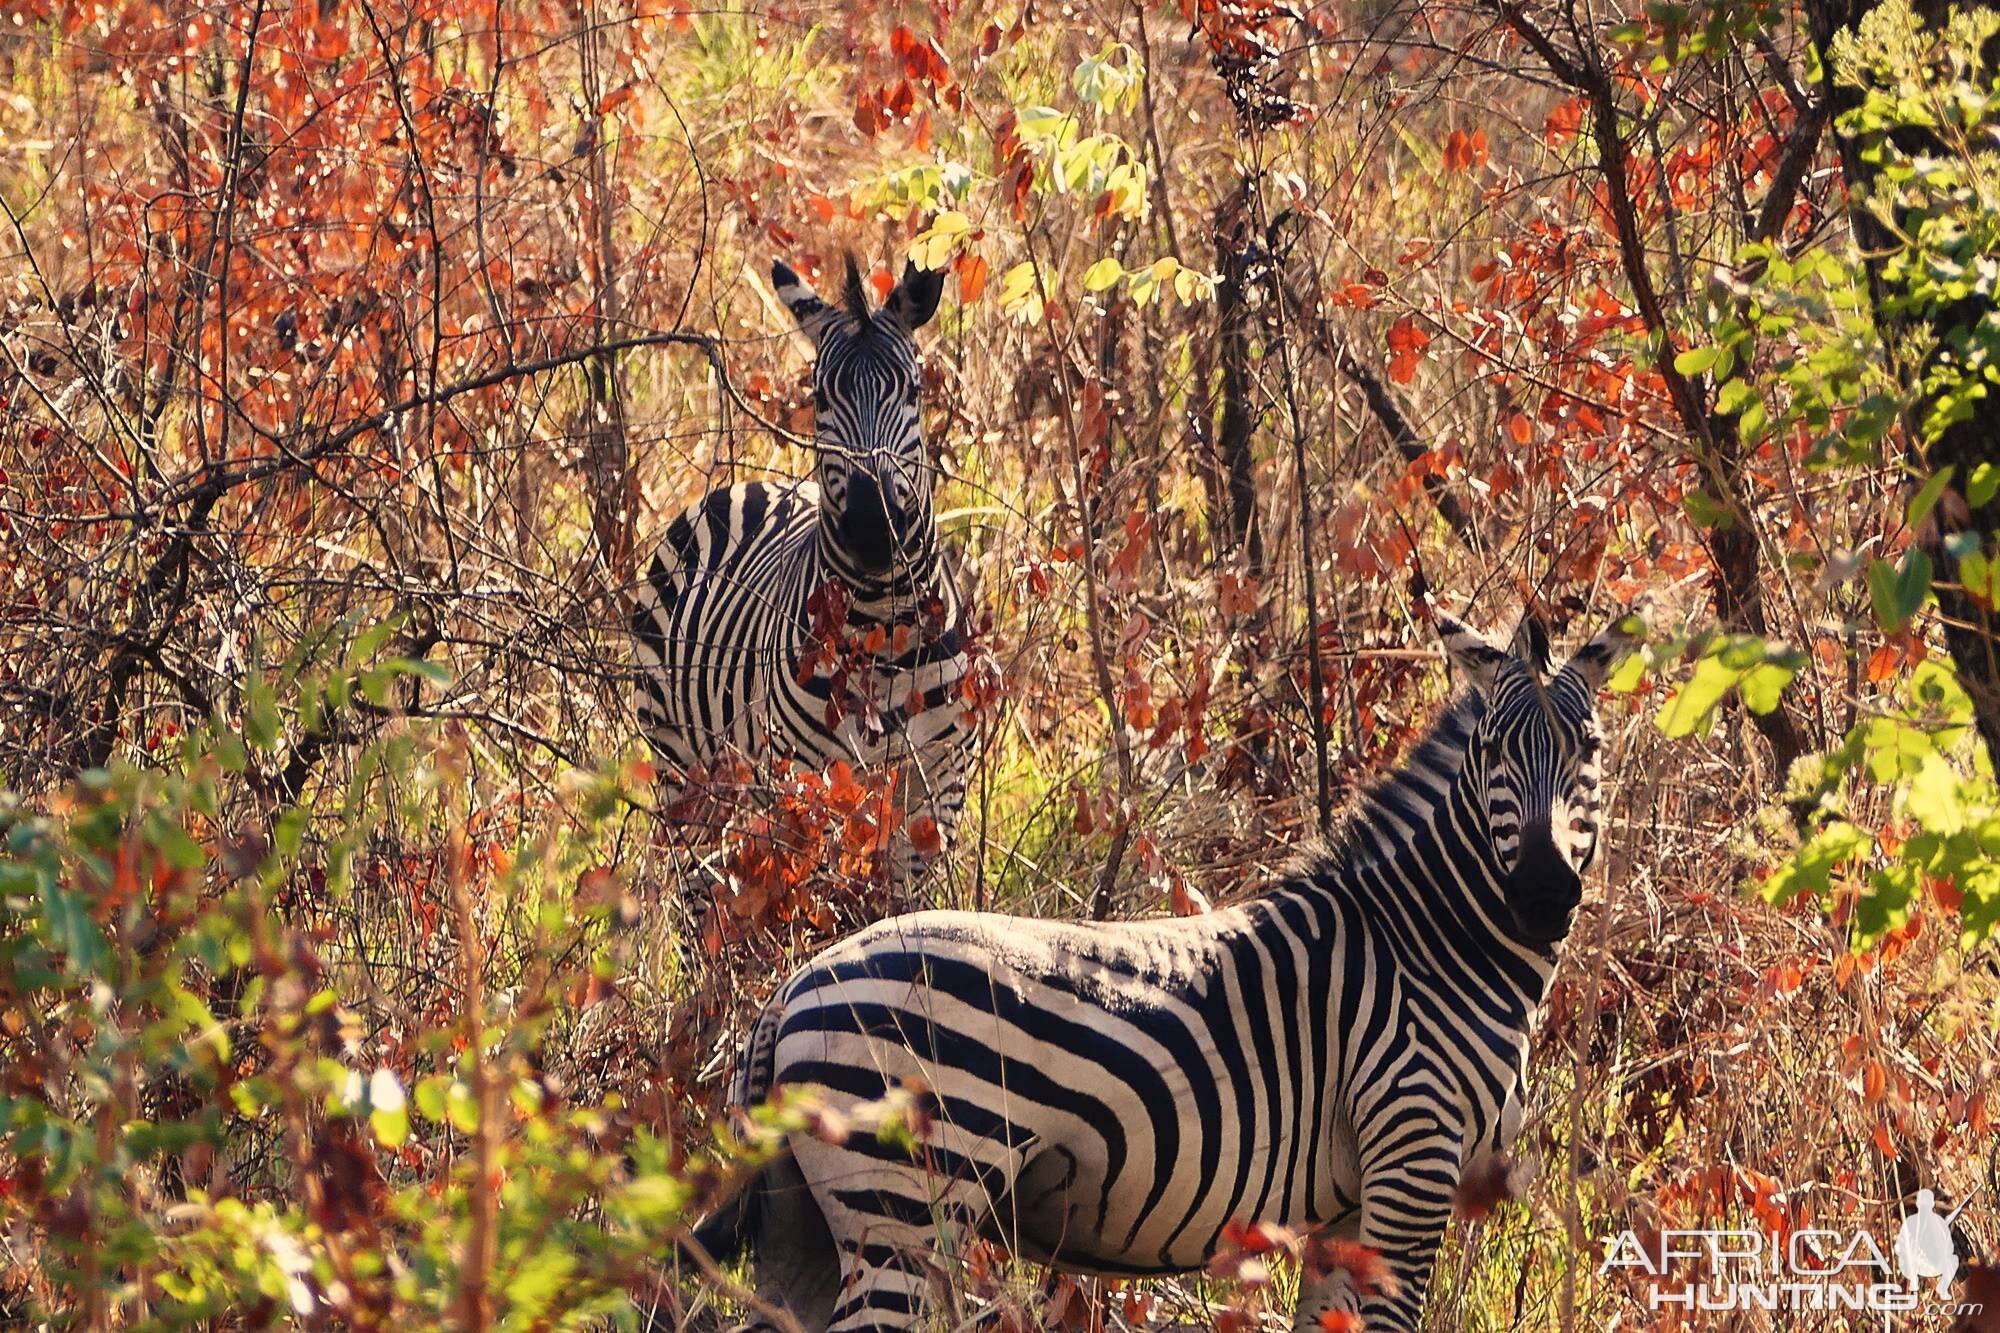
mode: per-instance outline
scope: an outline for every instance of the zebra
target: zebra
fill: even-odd
[[[666,765],[668,790],[689,773],[732,757],[780,756],[817,770],[844,759],[858,768],[895,771],[903,823],[890,844],[891,882],[908,881],[953,837],[977,732],[959,692],[976,659],[967,644],[959,594],[941,556],[933,504],[934,464],[927,454],[919,408],[921,375],[914,335],[938,309],[944,274],[910,265],[878,310],[871,310],[857,265],[849,255],[841,305],[829,305],[785,262],[772,264],[774,291],[816,348],[812,374],[817,456],[811,481],[749,482],[712,492],[672,522],[637,593],[630,628],[639,669],[633,703],[642,731]]]
[[[714,1256],[756,1251],[758,1304],[787,1309],[806,1330],[904,1329],[922,1317],[933,1248],[980,1236],[1059,1269],[1123,1278],[1194,1270],[1214,1258],[1232,1221],[1320,1229],[1377,1251],[1388,1282],[1342,1268],[1301,1290],[1295,1327],[1313,1331],[1327,1312],[1360,1313],[1368,1330],[1414,1329],[1456,1188],[1470,1169],[1490,1170],[1518,1133],[1528,1043],[1598,845],[1601,734],[1594,699],[1610,668],[1645,630],[1637,614],[1624,616],[1551,671],[1546,636],[1531,623],[1505,647],[1440,612],[1443,649],[1464,686],[1398,768],[1360,795],[1333,834],[1256,898],[1205,915],[1114,924],[1057,922],[972,912],[923,912],[884,920],[818,954],[785,982],[753,1023],[728,1094],[732,1108],[748,1108],[787,1088],[818,1097],[838,1116],[897,1090],[923,1089],[911,1147],[861,1133],[831,1142],[805,1132],[693,1233]]]

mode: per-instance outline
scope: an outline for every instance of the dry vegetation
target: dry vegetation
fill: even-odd
[[[887,275],[911,247],[955,274],[925,352],[942,521],[1002,675],[960,843],[914,899],[1043,915],[1190,911],[1255,890],[1355,786],[1393,761],[1442,699],[1418,590],[1503,626],[1530,604],[1571,633],[1650,592],[1661,642],[1603,708],[1613,741],[1607,846],[1537,1043],[1521,1196],[1455,1231],[1431,1299],[1434,1329],[1721,1327],[1647,1310],[1643,1288],[1597,1274],[1598,1239],[1627,1227],[1823,1225],[1890,1236],[1918,1186],[1964,1201],[1962,1254],[2000,1252],[2000,973],[1972,937],[1972,881],[1935,878],[1873,917],[1868,874],[1916,831],[1896,783],[1850,782],[1839,808],[1883,845],[1780,906],[1754,891],[1799,848],[1785,768],[1893,708],[1942,644],[1934,612],[1887,618],[1863,571],[1920,543],[1899,454],[1835,451],[1782,368],[1814,338],[1777,329],[1741,356],[1770,394],[1768,435],[1716,401],[1730,370],[1694,355],[1750,300],[1740,247],[1849,256],[1841,171],[1803,9],[1630,7],[1587,16],[1574,5],[872,5],[693,10],[685,4],[38,3],[0,12],[0,341],[0,783],[13,867],[1,956],[0,1312],[119,1327],[148,1319],[422,1324],[583,1318],[668,1300],[646,1255],[576,1238],[621,1170],[679,1180],[745,1017],[791,961],[896,903],[878,880],[879,809],[865,781],[764,771],[720,776],[701,822],[660,816],[626,702],[625,595],[670,518],[712,486],[809,467],[805,349],[761,276],[775,255],[831,274],[843,249]],[[979,1254],[963,1288],[1069,1329],[1238,1318],[1269,1295],[1208,1277],[1129,1291],[1024,1273]],[[74,965],[92,929],[135,988],[171,953],[234,1050],[140,1039],[149,992],[102,1005],[26,969],[59,908],[86,917],[49,956]],[[227,1199],[297,1210],[307,1269],[207,1256],[206,1308],[173,1284]],[[1768,636],[1782,701],[1736,694],[1661,720],[1720,630]],[[484,1109],[369,1136],[325,1060]],[[130,822],[64,856],[36,899],[27,811],[79,822],[108,807]],[[589,1256],[576,1310],[513,1286],[543,1244]],[[534,1156],[531,1125],[553,1105],[600,1110],[548,1141],[601,1154],[590,1170]],[[196,1125],[192,1138],[118,1157],[119,1120]],[[60,1163],[24,1105],[85,1129]],[[74,788],[78,773],[110,764],[169,776]],[[1733,1328],[1847,1328],[1830,1316],[1747,1317]],[[193,835],[185,866],[145,809]],[[494,1192],[503,1159],[541,1204]]]

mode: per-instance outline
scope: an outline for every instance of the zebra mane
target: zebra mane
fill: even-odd
[[[1306,880],[1323,881],[1343,873],[1359,848],[1369,845],[1362,832],[1384,812],[1406,823],[1415,823],[1442,798],[1464,763],[1467,746],[1488,704],[1478,690],[1466,689],[1455,695],[1432,721],[1417,742],[1392,770],[1374,781],[1348,802],[1326,834],[1307,840],[1287,862],[1278,879],[1280,888]]]

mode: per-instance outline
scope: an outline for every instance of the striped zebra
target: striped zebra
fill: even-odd
[[[775,291],[814,345],[816,464],[812,481],[751,482],[712,492],[671,524],[637,595],[631,627],[639,671],[633,701],[644,734],[668,766],[667,782],[735,755],[755,760],[775,754],[818,770],[839,759],[873,770],[893,769],[904,823],[890,846],[891,876],[908,880],[925,862],[916,844],[931,842],[920,821],[934,821],[938,844],[949,842],[962,804],[975,730],[957,694],[973,660],[964,642],[959,595],[941,557],[933,507],[934,466],[926,451],[919,408],[921,376],[914,335],[938,307],[944,275],[910,266],[879,310],[871,310],[852,256],[848,257],[843,302],[830,306],[783,261],[770,270]]]
[[[1258,898],[1199,917],[1112,924],[1055,922],[967,912],[924,912],[886,920],[819,954],[786,982],[754,1023],[729,1096],[738,1108],[765,1100],[779,1086],[815,1088],[838,1113],[913,1082],[927,1091],[914,1152],[863,1134],[832,1143],[806,1133],[695,1233],[711,1253],[757,1252],[759,1301],[788,1309],[807,1330],[903,1329],[921,1318],[934,1250],[977,1235],[1061,1269],[1122,1277],[1194,1270],[1213,1258],[1231,1220],[1324,1228],[1378,1251],[1391,1281],[1365,1292],[1345,1270],[1301,1291],[1296,1327],[1316,1333],[1321,1313],[1359,1310],[1369,1330],[1414,1328],[1462,1174],[1512,1142],[1530,1036],[1597,847],[1600,734],[1594,698],[1609,668],[1644,628],[1628,615],[1552,671],[1538,628],[1504,647],[1441,615],[1445,652],[1466,687],[1397,770],[1359,798],[1334,837]]]

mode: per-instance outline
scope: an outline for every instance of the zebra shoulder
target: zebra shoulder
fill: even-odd
[[[817,488],[810,483],[787,485],[752,480],[710,492],[679,515],[669,527],[654,557],[654,580],[714,568],[771,531],[788,530],[816,506]]]

